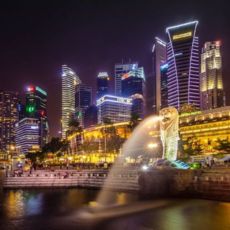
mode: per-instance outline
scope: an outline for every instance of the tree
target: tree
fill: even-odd
[[[201,154],[203,150],[202,146],[200,142],[200,140],[194,140],[193,143],[193,155],[200,155]]]
[[[228,138],[224,139],[217,139],[216,144],[217,142],[217,146],[213,148],[223,153],[225,153],[225,154],[230,152],[230,143]]]
[[[180,114],[187,113],[197,112],[198,110],[194,104],[184,104],[179,108],[179,112]]]
[[[182,153],[183,157],[188,157],[192,155],[198,155],[202,153],[203,149],[201,144],[199,140],[196,139],[198,138],[192,137],[188,137],[187,140],[179,140],[178,147],[179,145],[179,151]]]
[[[119,135],[115,134],[114,134],[108,139],[107,144],[107,150],[110,152],[114,152],[112,151],[119,152],[120,149],[122,145],[125,141],[125,139],[120,137]]]
[[[140,119],[139,115],[135,113],[131,113],[131,118],[130,119],[129,126],[131,130],[135,130],[134,129],[139,123],[141,119]]]
[[[70,120],[69,125],[69,130],[67,131],[67,135],[73,134],[73,133],[77,132],[81,133],[83,130],[81,126],[80,125],[79,121],[77,121],[77,120],[73,118],[73,119]]]
[[[60,140],[60,138],[53,137],[50,142],[43,146],[42,151],[42,152],[46,153],[50,152],[55,153],[60,150],[63,146],[63,141]]]

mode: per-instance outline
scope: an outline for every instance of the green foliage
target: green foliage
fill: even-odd
[[[63,144],[61,140],[59,139],[61,138],[54,138],[56,137],[52,138],[50,142],[43,146],[45,147],[42,148],[42,152],[48,153],[49,152],[55,153],[62,148]]]
[[[57,155],[59,158],[62,154],[62,153],[67,151],[69,147],[69,142],[65,140],[61,141],[60,138],[52,138],[50,142],[48,143],[43,147],[41,152],[44,154],[44,158],[47,154],[47,153],[51,153],[50,152]]]
[[[196,140],[198,139],[194,137],[190,137],[186,140],[179,140],[179,150],[182,154],[181,158],[182,157],[184,157],[186,158],[192,155],[200,155],[202,153],[203,149],[201,144],[199,140]]]
[[[187,113],[192,113],[198,111],[198,110],[195,105],[191,104],[184,104],[179,108],[179,112],[180,114]]]
[[[107,151],[110,152],[119,152],[119,150],[124,142],[125,142],[125,139],[120,137],[119,135],[115,134],[113,134],[107,141]]]
[[[36,163],[38,161],[43,161],[45,157],[45,153],[44,153],[40,151],[41,152],[31,153],[31,152],[26,154],[26,158],[30,159],[32,163]]]
[[[225,153],[230,153],[230,143],[228,138],[226,139],[219,139],[216,141],[217,145],[215,148],[217,150],[221,152],[227,154]]]
[[[79,128],[80,124],[76,119],[71,119],[69,123],[69,127],[74,128]]]

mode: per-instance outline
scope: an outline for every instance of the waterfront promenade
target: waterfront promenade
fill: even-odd
[[[57,170],[53,171],[47,170],[37,170],[32,173],[24,173],[20,176],[9,175],[4,177],[3,182],[3,188],[6,189],[31,188],[89,188],[98,189],[103,188],[121,191],[128,191],[142,194],[144,196],[160,196],[164,195],[181,196],[185,196],[212,199],[230,201],[230,168],[219,168],[195,170],[162,169],[153,169],[145,171],[141,171],[136,168],[128,168],[122,167],[113,174],[108,174],[108,170],[97,169],[69,170]],[[109,180],[106,180],[109,176]]]
[[[96,169],[85,169],[83,170],[57,170],[53,171],[47,170],[37,170],[32,173],[23,173],[22,175],[18,176],[8,174],[3,181],[3,188],[9,189],[13,188],[71,188],[75,187],[92,188],[100,188],[104,186],[104,183],[108,175],[108,170]],[[108,189],[115,189],[125,191],[136,191],[139,189],[138,182],[138,175],[137,170],[133,170],[129,169],[127,170],[122,169],[116,173],[111,176],[109,182],[105,184]]]

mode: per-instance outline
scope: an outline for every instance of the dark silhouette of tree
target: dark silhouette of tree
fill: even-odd
[[[227,154],[225,153],[230,153],[230,143],[228,138],[224,139],[219,139],[216,141],[217,145],[217,146],[213,148],[221,152]]]
[[[139,124],[141,119],[140,118],[138,114],[134,113],[132,113],[131,116],[129,124],[129,128],[132,130],[134,130],[135,127]]]
[[[191,104],[183,104],[179,109],[179,113],[181,114],[186,113],[190,113],[198,111],[197,107],[195,105]]]
[[[202,153],[203,149],[201,144],[199,140],[196,140],[198,139],[194,137],[190,137],[186,139],[188,140],[179,140],[178,144],[178,148],[181,153],[182,157],[188,157],[194,155],[200,155]]]

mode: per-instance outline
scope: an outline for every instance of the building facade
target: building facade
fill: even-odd
[[[39,120],[39,124],[40,146],[43,147],[47,142],[48,144],[49,129],[47,113],[47,92],[39,87],[37,86],[29,86],[27,87],[26,96],[25,115],[25,117],[30,118],[35,118]]]
[[[196,29],[199,21],[193,21],[186,23],[170,27],[166,29],[169,39],[167,46],[168,80],[168,102],[169,106],[173,106],[179,108],[185,104],[192,104],[199,109],[200,105],[200,94],[199,65],[199,45],[198,38],[196,34]]]
[[[81,83],[80,79],[79,78],[73,70],[66,65],[63,65],[62,68],[62,113],[61,118],[62,132],[62,138],[66,138],[66,132],[68,131],[69,127],[69,123],[72,118],[73,118],[75,111],[75,89],[76,85]]]
[[[222,140],[226,140],[226,139],[230,140],[230,106],[225,106],[227,107],[223,107],[210,110],[199,111],[191,113],[185,114],[180,115],[179,123],[180,129],[180,137],[183,142],[189,139],[193,139],[197,141],[201,144],[203,152],[208,154],[216,152],[215,148],[218,139]]]
[[[84,127],[84,115],[86,110],[92,103],[92,87],[82,84],[80,84],[76,86],[75,103],[75,117],[79,122],[82,127]]]
[[[17,108],[18,102],[18,94],[14,92],[1,91],[0,94],[0,152],[7,153],[7,152],[11,151],[12,148],[15,148],[15,137],[16,133],[15,129],[15,125],[18,120],[18,112]]]
[[[223,87],[222,70],[222,64],[221,45],[220,41],[216,41],[212,42],[207,42],[205,43],[203,49],[202,47],[201,62],[200,86],[201,94],[201,109],[205,110],[210,109],[212,109],[220,107],[225,106],[225,96]]]
[[[128,121],[129,121],[131,117],[132,99],[130,98],[119,97],[111,95],[106,95],[97,100],[98,116],[98,123],[100,124],[104,123],[105,120],[108,120],[113,123]]]
[[[98,106],[93,105],[89,106],[85,111],[84,116],[84,128],[88,128],[88,127],[96,125],[98,120],[97,119],[98,115],[98,111],[97,107]]]
[[[115,76],[115,95],[117,96],[121,96],[122,94],[122,88],[121,81],[122,81],[121,79],[123,75],[130,72],[130,71],[134,71],[138,69],[138,63],[134,62],[135,63],[130,63],[122,64],[124,63],[119,64],[115,64],[114,74]]]
[[[107,72],[99,72],[98,76],[97,77],[97,91],[96,95],[97,99],[107,94],[109,94],[109,83],[110,79]]]
[[[35,118],[24,118],[17,123],[16,124],[16,148],[18,153],[22,153],[35,152],[39,151],[41,148],[41,144],[40,127],[40,123],[39,119]]]
[[[134,71],[131,71],[123,75],[121,79],[122,79],[122,96],[125,97],[131,97],[132,99],[132,106],[131,113],[138,115],[141,119],[142,118],[144,117],[145,107],[144,94],[145,82],[145,78],[143,66]]]
[[[154,44],[152,50],[152,73],[148,76],[147,81],[147,85],[146,110],[148,115],[155,113],[159,113],[159,112],[161,108],[161,65],[165,63],[166,61],[166,42],[165,42],[157,37],[155,37]]]
[[[167,63],[160,65],[161,77],[161,105],[161,109],[168,107],[168,84],[167,75],[168,65]]]

